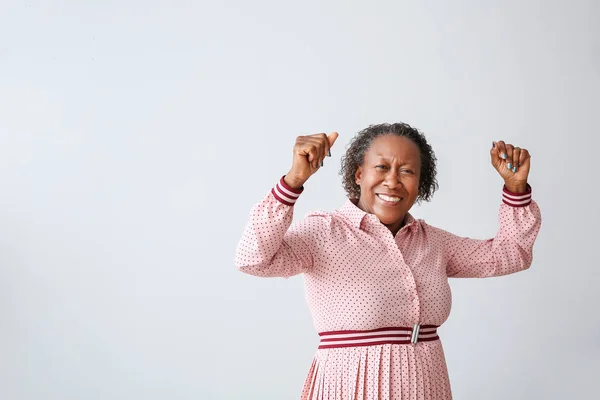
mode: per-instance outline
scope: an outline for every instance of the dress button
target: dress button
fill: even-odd
[[[412,275],[408,274],[404,277],[408,280],[411,280],[411,276]]]
[[[416,303],[414,304],[418,303],[418,299],[416,296],[413,300],[413,303]]]

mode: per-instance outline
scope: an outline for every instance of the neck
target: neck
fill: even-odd
[[[399,221],[391,224],[386,224],[385,226],[389,229],[394,236],[395,236],[400,229],[405,225],[406,215]]]

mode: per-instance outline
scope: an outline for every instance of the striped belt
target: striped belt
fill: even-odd
[[[391,327],[368,330],[352,330],[319,332],[321,338],[318,349],[352,347],[367,346],[387,344],[414,344],[421,342],[438,340],[437,330],[438,326],[434,325],[425,325],[415,324],[412,328],[408,327]]]

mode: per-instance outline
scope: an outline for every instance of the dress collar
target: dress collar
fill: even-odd
[[[356,205],[357,200],[347,199],[343,205],[343,206],[338,209],[338,212],[351,222],[354,227],[361,229],[361,225],[364,219],[366,219],[376,223],[381,223],[376,215],[365,212]],[[418,222],[409,212],[405,216],[405,225],[401,229],[401,230],[407,227],[413,231],[418,228]]]

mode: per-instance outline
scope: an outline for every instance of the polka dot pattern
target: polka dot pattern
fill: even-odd
[[[407,214],[405,226],[394,236],[374,215],[365,213],[349,200],[338,210],[331,212],[311,212],[303,219],[293,223],[293,206],[285,204],[270,192],[254,207],[236,253],[236,267],[246,273],[263,277],[288,277],[303,273],[307,301],[317,331],[366,330],[388,327],[409,327],[416,323],[440,325],[448,318],[451,306],[451,294],[447,277],[487,277],[505,275],[528,268],[532,260],[532,248],[541,224],[540,211],[535,201],[517,207],[501,202],[499,214],[500,229],[494,239],[482,240],[460,237],[430,225]],[[437,340],[409,345],[392,344],[346,348],[318,349],[304,385],[301,399],[364,399],[451,399],[451,393],[447,370],[441,342]]]

